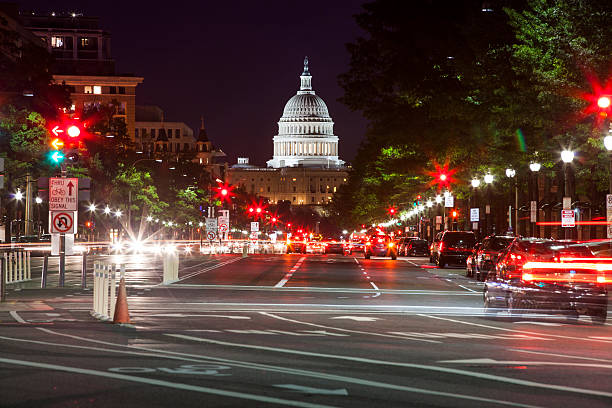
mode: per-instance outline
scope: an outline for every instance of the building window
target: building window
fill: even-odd
[[[80,38],[81,42],[81,47],[87,47],[89,44],[89,38]]]
[[[84,86],[84,93],[87,94],[91,94],[93,93],[92,86]]]
[[[121,87],[118,87],[119,94],[123,94],[127,93],[124,91],[126,91],[125,87],[119,86]]]
[[[93,86],[93,93],[96,94],[101,94],[102,92],[102,87],[100,86]]]
[[[167,132],[167,134],[168,138],[172,138],[172,129],[168,129]]]
[[[75,86],[68,85],[67,88],[70,93],[76,93],[76,89]]]
[[[180,134],[180,129],[175,129],[175,136],[176,138],[180,138],[181,132]]]
[[[291,180],[295,182],[295,181],[298,179],[294,178]]]
[[[137,128],[135,128],[135,137],[138,138],[139,136],[139,129]]]
[[[184,149],[185,151],[189,151],[189,145],[188,143],[184,143]]]
[[[296,192],[296,188],[297,187],[293,186],[293,192]]]
[[[52,36],[51,39],[51,46],[54,48],[63,48],[64,44],[64,42],[63,37],[56,36]]]
[[[116,87],[114,86],[110,86],[109,89],[109,93],[112,94],[116,94]]]
[[[311,203],[314,203],[315,199],[314,197],[311,197]]]
[[[337,190],[337,188],[335,185],[333,188],[334,194]]]
[[[270,192],[270,188],[269,185],[267,188],[267,192]]]
[[[263,192],[264,191],[263,187],[260,187],[260,192]]]
[[[296,202],[296,198],[295,195],[293,198],[293,202]]]
[[[151,136],[151,138],[155,138],[155,129],[152,128],[150,132]]]

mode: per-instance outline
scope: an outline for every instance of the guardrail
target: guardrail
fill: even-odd
[[[22,250],[15,250],[2,253],[3,261],[5,268],[5,283],[17,283],[31,280],[31,264],[30,253]]]

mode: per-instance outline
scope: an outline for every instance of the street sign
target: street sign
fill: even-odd
[[[575,214],[573,210],[562,210],[561,219],[562,223],[562,227],[575,227]]]
[[[530,222],[537,222],[537,202],[535,201],[531,201],[530,204]]]
[[[442,216],[436,216],[436,224],[442,224]]]
[[[250,239],[257,240],[258,238],[259,232],[257,231],[252,231],[250,234]]]
[[[607,238],[612,238],[612,194],[608,194],[607,196],[606,194],[606,210],[607,218],[606,216],[607,222]]]
[[[228,229],[228,228],[227,224],[223,223],[221,223],[218,228],[219,232],[223,233],[227,231]]]
[[[51,229],[51,234],[75,234],[75,213],[71,211],[50,211]]]
[[[207,239],[213,241],[211,240],[216,240],[217,236],[216,232],[211,230],[212,231],[207,231],[206,234]]]
[[[49,211],[58,211],[62,210],[67,211],[77,211],[78,207],[78,178],[49,178]]]
[[[450,208],[454,207],[454,198],[453,196],[449,194],[450,195],[445,196],[445,206],[446,208]]]
[[[215,236],[216,235],[217,227],[217,218],[211,217],[210,218],[206,218],[205,224],[207,233],[208,232],[215,232]]]
[[[258,232],[259,230],[259,222],[251,222],[251,232]]]
[[[473,222],[478,222],[479,220],[479,208],[471,208],[470,211],[470,221]]]

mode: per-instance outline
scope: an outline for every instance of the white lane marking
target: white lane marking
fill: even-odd
[[[612,340],[612,337],[598,336],[589,336],[589,338],[603,340]]]
[[[594,368],[601,368],[612,369],[612,365],[601,364],[583,363],[556,362],[536,361],[511,361],[499,360],[484,358],[478,358],[476,359],[452,360],[446,360],[438,361],[438,363],[467,364],[490,365],[509,365],[532,366],[536,365],[543,366],[545,365],[550,366],[576,366]]]
[[[462,285],[458,284],[458,286],[471,292],[478,292],[474,290],[466,287]]]
[[[554,341],[554,339],[548,338],[531,336],[520,334],[497,335],[474,333],[432,333],[410,332],[388,332],[391,334],[420,338],[437,338],[470,339],[499,339],[522,340],[533,340]]]
[[[406,260],[406,262],[407,262],[415,266],[419,266],[419,265],[411,261]]]
[[[176,360],[199,362],[221,362],[237,367],[290,374],[320,379],[343,382],[378,388],[390,389],[400,391],[462,399],[526,408],[539,408],[535,406],[461,394],[456,394],[390,384],[318,372],[253,363],[228,359],[154,349],[149,349],[142,347],[116,344],[57,332],[43,328],[36,328],[47,333],[111,346],[145,351],[143,352],[116,350],[112,349],[54,343],[33,340],[19,339],[0,336],[1,339],[61,347],[92,350],[114,353],[147,356]],[[164,335],[173,336],[168,334]]]
[[[293,267],[274,287],[278,288],[282,288],[289,280],[292,276],[295,271],[300,267],[302,263],[306,258],[307,257],[301,257]]]
[[[551,356],[558,357],[573,359],[579,359],[583,360],[596,361],[607,362],[612,363],[612,360],[606,359],[595,358],[579,356],[553,353],[541,352],[529,350],[515,349],[509,349],[509,351],[534,354]]]
[[[18,322],[22,324],[28,324],[30,323],[26,321],[22,318],[21,318],[17,312],[18,311],[9,311],[9,314]]]
[[[247,348],[268,351],[278,353],[283,353],[300,355],[314,357],[318,357],[351,361],[376,365],[383,365],[419,369],[471,377],[488,380],[536,388],[548,389],[582,394],[608,397],[612,397],[612,393],[608,392],[581,388],[550,384],[495,375],[438,366],[396,362],[383,360],[376,360],[364,358],[347,356],[326,354],[273,347],[259,346],[247,344],[233,343],[176,334],[166,334],[164,335],[195,341],[222,345],[234,347]]]
[[[359,260],[358,262],[357,258],[353,258],[358,265],[359,265]]]
[[[177,280],[176,282],[180,282],[182,281],[198,275],[209,271],[238,261],[244,258],[236,257],[238,258],[233,258],[227,261],[219,263],[195,272],[193,272],[182,277]],[[155,286],[160,286],[163,284],[159,284]]]
[[[309,408],[330,407],[327,405],[315,404],[278,398],[240,392],[224,390],[167,381],[102,371],[52,364],[41,363],[14,359],[0,358],[0,362],[8,364],[39,368],[93,376],[103,377],[133,382],[150,385],[183,390],[210,394],[233,398],[299,407]]]
[[[398,338],[408,340],[412,340],[433,343],[440,343],[439,341],[424,339],[410,338],[380,333],[361,331],[346,329],[335,327],[328,326],[307,322],[300,321],[286,318],[274,315],[270,313],[264,312],[257,312],[266,316],[281,320],[299,324],[312,326],[327,329],[346,332],[359,334],[363,334],[383,337]]]
[[[547,322],[527,321],[516,321],[518,322],[514,322],[514,324],[529,324],[534,325],[549,326],[554,327],[563,326],[563,324],[557,323]]]
[[[291,384],[274,384],[273,386],[289,390],[295,392],[306,394],[332,395],[348,396],[347,390],[343,388],[341,389],[330,389],[316,388],[310,387]]]
[[[480,327],[488,328],[497,330],[514,332],[528,334],[528,335],[543,336],[576,340],[580,340],[609,343],[612,343],[612,341],[603,340],[590,338],[569,336],[558,335],[543,333],[532,332],[520,330],[503,328],[487,325],[476,323],[467,322],[459,320],[430,315],[418,314],[418,316],[436,319],[449,321],[461,324],[470,325]]]
[[[213,317],[233,319],[240,320],[244,319],[245,320],[250,320],[251,318],[247,316],[233,316],[221,315],[199,314],[193,314],[172,313],[168,314],[151,314],[146,316],[153,317]]]
[[[373,287],[374,289],[379,290],[379,289],[375,283],[374,282],[370,282],[370,283]]]
[[[380,318],[371,317],[363,316],[338,316],[336,317],[332,317],[329,319],[344,319],[358,321],[364,322],[375,321],[380,320]]]

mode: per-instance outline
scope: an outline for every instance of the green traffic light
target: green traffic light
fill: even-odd
[[[65,156],[64,155],[62,152],[58,151],[52,151],[54,152],[50,152],[49,157],[51,162],[55,164],[59,164],[63,161]]]

